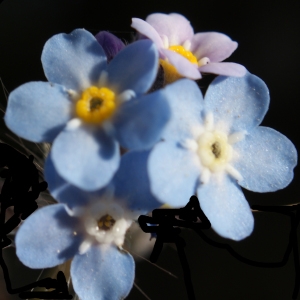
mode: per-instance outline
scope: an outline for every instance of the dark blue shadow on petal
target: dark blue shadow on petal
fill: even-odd
[[[120,166],[118,170],[113,179],[113,183],[115,187],[115,195],[118,199],[122,199],[130,209],[139,210],[142,214],[147,213],[152,210],[162,205],[162,203],[158,202],[153,196],[150,191],[150,182],[147,168],[149,155],[151,151],[131,151],[122,156]]]
[[[67,124],[62,124],[64,125],[57,126],[48,130],[44,133],[43,138],[45,142],[53,142],[54,140],[58,135],[64,128],[66,125]]]
[[[63,259],[67,260],[73,257],[78,251],[80,245],[83,241],[84,237],[83,227],[81,223],[77,217],[70,217],[66,211],[67,210],[61,209],[54,216],[55,219],[57,219],[57,226],[63,229],[65,228],[70,231],[71,236],[67,237],[72,239],[70,246],[65,249],[59,253],[58,258]],[[51,224],[48,225],[51,226]]]
[[[113,156],[114,156],[116,151],[120,151],[119,150],[116,146],[114,139],[103,131],[104,130],[99,130],[99,132],[97,132],[96,136],[100,141],[101,139],[101,146],[99,152],[100,156],[105,159],[109,159]]]
[[[97,84],[98,81],[102,72],[102,71],[106,70],[107,64],[106,56],[104,51],[101,46],[97,43],[97,45],[96,45],[93,43],[86,48],[87,52],[99,57],[99,63],[93,66],[93,67],[90,72],[89,76],[90,82],[94,83],[92,84]],[[100,47],[103,53],[100,56],[99,53],[100,53],[99,49]]]

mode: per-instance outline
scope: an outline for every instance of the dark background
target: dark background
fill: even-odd
[[[300,1],[278,1],[275,5],[273,1],[194,1],[129,1],[47,0],[6,0],[0,6],[0,76],[4,85],[9,92],[18,86],[29,81],[45,80],[40,59],[42,49],[44,44],[52,35],[63,32],[69,33],[76,28],[85,28],[94,34],[101,30],[108,30],[125,40],[130,41],[134,33],[130,26],[132,16],[145,19],[147,15],[156,12],[168,13],[173,12],[181,13],[189,19],[196,32],[205,31],[218,31],[226,34],[239,43],[239,47],[228,60],[242,64],[252,73],[263,79],[269,88],[271,97],[270,109],[262,124],[274,128],[287,136],[299,150],[300,142],[299,126],[300,78],[300,59]],[[193,283],[197,299],[291,299],[294,286],[295,275],[293,254],[285,267],[272,269],[252,267],[239,262],[226,251],[208,245],[192,231],[185,231],[182,235],[187,243],[185,250],[190,266]],[[244,241],[237,243],[221,239],[211,231],[207,233],[213,239],[222,242],[229,242],[238,253],[250,259],[266,262],[274,262],[281,261],[289,240],[290,219],[286,216],[275,213],[255,213],[255,229],[253,234]],[[178,280],[145,262],[138,263],[135,282],[147,295],[150,299],[187,299],[181,268],[176,250],[171,246],[166,245],[158,261],[159,265],[176,275]],[[284,205],[300,202],[299,181],[299,168],[295,168],[295,179],[285,190],[263,194],[244,192],[250,204],[269,205]],[[33,282],[40,272],[31,272],[21,265],[14,256],[14,248],[2,251],[11,272],[13,288]],[[146,299],[134,286],[128,299]],[[0,300],[9,299],[2,281]],[[1,88],[0,93],[1,103],[5,103],[5,95]],[[14,270],[18,270],[17,276]]]

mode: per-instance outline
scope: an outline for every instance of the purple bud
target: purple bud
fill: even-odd
[[[125,44],[119,38],[112,34],[106,31],[101,31],[95,35],[95,37],[99,43],[103,48],[106,54],[108,62],[110,62],[117,53],[125,47]]]

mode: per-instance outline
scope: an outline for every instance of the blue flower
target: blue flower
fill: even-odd
[[[164,92],[160,91],[142,96],[151,86],[156,77],[158,62],[158,53],[152,42],[144,40],[136,42],[126,47],[107,65],[105,52],[92,34],[82,29],[78,29],[69,34],[58,34],[48,40],[44,47],[42,55],[42,62],[45,74],[49,82],[29,82],[17,88],[10,94],[5,119],[6,125],[19,136],[35,142],[53,142],[50,154],[58,173],[67,181],[85,190],[92,191],[105,186],[112,178],[119,166],[120,161],[119,144],[128,149],[143,150],[148,149],[160,139],[160,133],[169,116],[169,110],[164,98]]]
[[[134,262],[132,256],[122,248],[124,242],[126,231],[139,214],[143,214],[161,205],[150,193],[146,165],[141,165],[145,156],[149,155],[149,151],[140,152],[129,152],[122,156],[120,166],[113,179],[105,188],[92,192],[87,192],[80,189],[66,181],[58,174],[54,166],[51,156],[46,157],[45,167],[48,171],[46,178],[51,194],[58,200],[60,204],[51,205],[40,209],[29,217],[20,228],[16,237],[17,255],[24,264],[31,268],[47,268],[55,266],[73,258],[71,265],[71,274],[73,286],[80,299],[124,299],[132,288],[134,277]]]
[[[267,127],[259,126],[263,119],[269,107],[269,93],[264,81],[249,73],[244,77],[240,78],[219,76],[211,84],[206,92],[205,101],[195,82],[185,79],[179,81],[167,87],[168,101],[171,107],[172,116],[162,135],[164,140],[156,145],[150,155],[148,163],[151,191],[161,202],[174,206],[184,206],[191,195],[197,194],[202,209],[210,221],[214,230],[223,237],[235,240],[240,240],[251,234],[254,224],[253,215],[240,187],[257,192],[269,192],[284,188],[293,180],[293,169],[297,162],[297,152],[291,141],[277,131]]]

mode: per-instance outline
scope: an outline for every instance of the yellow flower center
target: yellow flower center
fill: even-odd
[[[174,82],[179,79],[183,77],[178,73],[176,68],[171,64],[165,60],[161,59],[159,61],[162,67],[163,67],[164,73],[164,86],[173,82]]]
[[[116,222],[110,215],[106,214],[107,215],[102,216],[98,221],[97,223],[98,227],[100,230],[104,230],[106,231],[111,229],[115,223]]]
[[[198,63],[197,59],[193,54],[193,53],[185,49],[183,46],[179,45],[174,45],[170,47],[169,46],[169,50],[171,50],[181,55],[187,59],[192,63],[197,65]]]
[[[212,132],[206,132],[201,135],[198,141],[198,154],[200,158],[202,164],[209,169],[214,172],[222,170],[228,163],[232,157],[232,146],[228,142],[227,135],[222,132],[218,131],[214,131]]]
[[[90,86],[90,87],[84,90],[82,94],[80,99],[76,102],[76,112],[79,118],[83,120],[88,123],[97,124],[102,122],[112,116],[116,108],[115,93],[109,89],[105,87],[99,88],[94,86]]]
[[[183,77],[183,76],[179,74],[176,68],[171,64],[168,61],[160,59],[160,63],[164,70],[164,85],[166,85],[176,81],[177,80]],[[187,59],[192,63],[196,65],[198,65],[198,63],[197,59],[193,54],[193,53],[185,49],[183,46],[179,45],[173,45],[168,48],[168,49],[177,53],[181,55]]]

